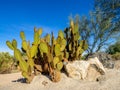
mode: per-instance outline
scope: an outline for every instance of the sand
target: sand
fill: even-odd
[[[103,77],[98,80],[101,80],[97,82],[97,81],[90,82],[90,81],[77,80],[67,77],[63,72],[62,74],[62,78],[60,82],[56,83],[53,82],[49,80],[49,78],[43,75],[39,75],[34,77],[33,81],[29,84],[27,84],[20,81],[24,81],[20,79],[24,78],[21,75],[21,73],[4,74],[0,74],[0,90],[120,90],[120,70],[114,69],[106,69],[106,74],[102,76]]]

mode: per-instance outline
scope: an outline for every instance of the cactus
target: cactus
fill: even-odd
[[[53,66],[55,69],[57,64],[60,60],[59,59],[59,57],[54,57],[53,62]]]
[[[60,70],[63,68],[63,63],[62,62],[58,62],[57,65],[57,69]]]
[[[34,43],[35,45],[38,44],[39,40],[39,35],[38,31],[35,31],[34,34]]]
[[[61,37],[61,39],[64,39],[64,34],[61,29],[58,33],[58,37]]]
[[[22,42],[22,46],[25,51],[27,50],[28,46],[26,40],[23,40]]]
[[[72,19],[70,22],[70,28],[66,28],[64,32],[65,32],[66,39],[67,43],[66,48],[67,50],[65,52],[65,58],[67,58],[67,59],[72,61],[73,60],[80,59],[82,54],[86,49],[87,51],[88,46],[85,40],[80,40],[79,27],[78,21],[75,21],[75,23]]]
[[[12,41],[12,44],[10,41],[6,41],[7,46],[11,49],[14,50],[14,56],[19,62],[19,66],[21,70],[24,77],[26,78],[28,82],[30,82],[29,78],[32,76],[28,75],[28,74],[28,70],[30,65],[24,60],[22,59],[22,55],[20,50],[18,49],[17,48],[17,43],[15,39]],[[31,72],[29,72],[29,73],[33,73]]]
[[[56,44],[55,47],[55,55],[58,56],[61,54],[60,49],[60,44]]]
[[[17,46],[17,41],[14,39],[13,38],[12,45],[15,49]]]
[[[34,40],[31,46],[30,41],[27,41],[25,35],[23,31],[19,33],[22,40],[22,52],[17,48],[17,41],[14,39],[11,43],[10,41],[6,41],[7,46],[12,50],[14,51],[14,55],[17,60],[19,61],[19,65],[21,69],[22,73],[22,74],[26,79],[27,82],[30,83],[33,77],[33,75],[36,75],[38,71],[39,72],[46,73],[50,75],[52,81],[56,82],[60,80],[61,76],[60,72],[63,67],[63,62],[62,62],[65,58],[69,60],[72,60],[79,59],[84,51],[88,48],[88,46],[85,40],[80,40],[79,30],[79,26],[78,22],[74,22],[72,19],[70,22],[70,28],[66,28],[64,32],[61,29],[58,33],[58,37],[56,38],[54,38],[53,32],[51,37],[50,34],[48,34],[44,37],[41,38],[42,30],[42,28],[36,29],[38,28],[34,28]],[[24,52],[27,58],[25,61],[23,58],[22,53],[23,52]]]
[[[10,41],[6,41],[6,45],[12,50],[14,50],[14,48]]]
[[[46,43],[45,42],[41,42],[39,47],[40,51],[44,53],[48,53],[48,47]]]
[[[39,36],[41,36],[42,32],[42,28],[39,28],[38,31]]]
[[[20,36],[22,40],[26,40],[25,37],[24,32],[22,30],[20,33]]]
[[[61,45],[60,51],[64,51],[66,46],[66,41],[67,40],[63,39],[62,38]]]
[[[40,39],[39,38],[42,33],[42,29],[38,29],[38,31],[35,27],[34,29],[34,41],[32,45],[33,46],[30,46],[30,42],[28,41],[27,43],[24,32],[22,32],[24,31],[20,32],[20,36],[22,40],[22,48],[23,52],[25,52],[27,57],[27,61],[23,60],[21,52],[18,48],[17,50],[17,44],[16,40],[13,40],[12,43],[8,41],[6,43],[9,48],[13,50],[14,50],[14,54],[15,58],[19,61],[19,65],[21,69],[22,73],[22,74],[26,79],[29,83],[32,79],[31,76],[32,78],[31,74],[32,76],[32,72],[34,68],[35,64],[33,59],[36,55],[38,51],[37,52],[40,41]],[[39,67],[38,69],[40,70]]]
[[[30,53],[32,59],[36,54],[37,52],[37,47],[38,46],[34,45],[30,48]]]
[[[57,69],[57,72],[60,72],[63,67],[63,65],[62,61],[64,57],[64,52],[66,45],[66,41],[64,37],[64,33],[61,31],[59,31],[57,39],[54,38],[53,34],[52,32],[52,36],[50,39],[50,34],[47,34],[40,42],[39,47],[40,55],[43,59],[43,62],[41,63],[46,63],[42,66],[46,67],[45,66],[47,62],[49,65],[47,68],[48,68],[48,71],[52,78],[53,77],[54,77],[55,81],[60,81],[58,80],[57,79],[58,76],[57,75],[53,76],[52,75],[55,75],[51,73],[56,72]],[[51,39],[51,43],[50,45],[50,41]],[[61,75],[59,74],[58,74],[59,76]],[[53,78],[52,81],[54,81]]]
[[[46,41],[49,45],[50,41],[50,34],[47,34],[45,37],[45,43]]]

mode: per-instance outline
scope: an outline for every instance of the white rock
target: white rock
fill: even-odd
[[[103,74],[105,74],[105,70],[102,64],[98,59],[97,57],[93,58],[92,58],[87,61],[82,61],[84,60],[79,61],[81,60],[78,61],[78,60],[72,62],[68,62],[65,66],[64,64],[67,74],[68,72],[68,76],[73,78],[76,79],[83,79],[83,80],[87,79],[91,81],[95,80],[97,77]],[[96,69],[93,69],[92,65],[95,65],[96,67]]]

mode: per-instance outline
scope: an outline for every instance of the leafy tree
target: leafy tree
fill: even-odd
[[[96,14],[97,12],[99,16],[99,11],[98,13],[99,9],[103,19],[102,20],[103,25],[104,24],[108,21],[110,20],[111,24],[111,26],[109,28],[116,30],[120,30],[120,0],[95,0],[95,6]]]
[[[108,46],[111,41],[112,43],[112,39],[113,41],[115,34],[116,36],[119,31],[120,33],[120,0],[94,0],[94,11],[90,12],[90,17],[88,18],[84,16],[79,20],[80,25],[79,29],[81,36],[82,39],[87,40],[88,44],[89,44],[88,53],[88,54],[92,54],[93,52],[97,52],[101,50],[104,47]]]

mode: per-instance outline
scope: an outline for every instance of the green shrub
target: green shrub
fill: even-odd
[[[7,52],[0,52],[0,73],[10,73],[11,71],[12,65],[14,64],[14,60],[13,56],[12,56]]]
[[[118,52],[114,54],[113,53],[112,58],[115,60],[120,60],[120,52]]]
[[[107,51],[106,52],[110,54],[114,54],[118,52],[120,52],[120,42],[116,42],[116,43],[108,47]]]

